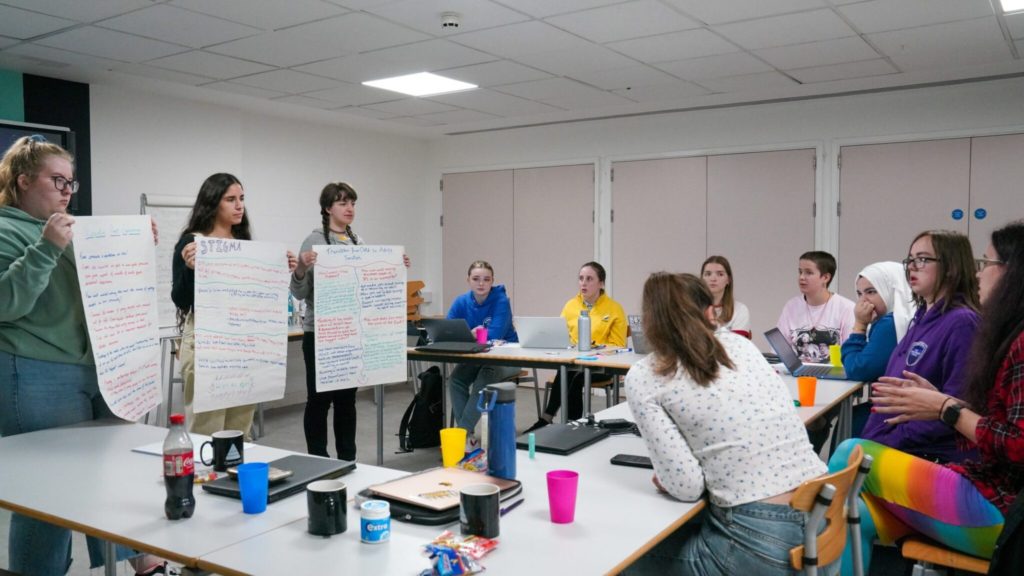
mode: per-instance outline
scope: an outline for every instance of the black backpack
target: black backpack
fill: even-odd
[[[433,366],[418,375],[420,382],[419,392],[414,397],[402,417],[398,434],[399,438],[400,453],[412,452],[414,448],[425,448],[436,447],[440,445],[440,431],[443,427],[443,382],[440,370],[437,366]]]

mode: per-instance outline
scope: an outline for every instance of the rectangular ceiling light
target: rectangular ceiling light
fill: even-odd
[[[1004,13],[1008,13],[1020,11],[1024,10],[1024,0],[1001,0],[1002,7]]]
[[[364,82],[363,85],[397,92],[413,96],[427,96],[474,89],[479,86],[430,73],[424,72],[413,74]]]

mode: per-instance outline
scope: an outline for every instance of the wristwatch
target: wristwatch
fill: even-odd
[[[941,414],[940,418],[942,422],[951,427],[955,427],[963,407],[962,404],[950,403]]]

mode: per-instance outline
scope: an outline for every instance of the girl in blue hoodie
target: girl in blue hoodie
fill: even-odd
[[[487,261],[475,261],[469,267],[467,280],[470,290],[454,300],[447,314],[447,319],[464,319],[472,330],[479,328],[487,329],[488,341],[502,340],[506,342],[519,342],[512,321],[511,305],[504,285],[494,285],[494,270]],[[473,433],[480,416],[476,406],[479,393],[486,385],[503,381],[517,374],[520,369],[513,367],[458,364],[449,378],[449,392],[457,426],[467,430],[467,447],[474,447],[476,439]]]

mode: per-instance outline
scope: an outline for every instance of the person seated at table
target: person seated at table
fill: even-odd
[[[627,338],[627,320],[624,310],[620,304],[610,298],[605,292],[606,271],[601,264],[592,261],[586,263],[580,268],[578,276],[579,293],[565,304],[561,313],[567,324],[572,344],[576,345],[579,338],[589,337],[593,346],[625,347]],[[578,419],[583,416],[583,402],[584,372],[570,369],[567,373],[569,381],[568,398],[569,405],[567,415],[570,420]],[[542,417],[526,431],[535,430],[551,423],[561,406],[560,376],[556,376],[550,389],[549,398]],[[591,333],[587,335],[578,335],[578,321],[582,311],[587,311],[590,318]]]
[[[625,384],[628,403],[654,465],[654,486],[680,500],[693,502],[708,492],[709,505],[698,521],[691,521],[666,538],[626,570],[625,574],[764,575],[791,574],[790,549],[803,543],[805,514],[788,506],[796,487],[827,472],[825,466],[812,448],[788,388],[749,339],[729,331],[716,331],[714,300],[705,283],[691,274],[652,273],[644,284],[642,300],[642,324],[653,352],[630,368]],[[835,574],[836,564],[820,567],[822,574]]]
[[[850,335],[842,345],[842,363],[849,379],[870,382],[883,375],[893,350],[905,335],[916,310],[913,294],[907,281],[905,268],[898,262],[877,262],[866,267],[856,276],[855,287],[858,299],[854,309],[855,322]]]
[[[916,373],[947,395],[959,398],[962,394],[969,352],[979,320],[977,283],[970,243],[967,237],[957,232],[945,231],[926,231],[915,236],[904,264],[915,302],[918,307],[907,333],[892,352],[884,376],[902,378],[905,372]],[[860,436],[932,461],[942,462],[963,460],[971,451],[957,447],[955,433],[941,422],[891,422],[885,415],[873,413],[869,416]]]
[[[733,331],[748,338],[752,336],[749,310],[742,302],[734,300],[734,281],[730,263],[724,256],[713,255],[707,258],[702,265],[701,276],[709,288],[713,296],[716,315],[715,321],[719,329]]]
[[[1024,488],[1024,221],[1017,221],[994,231],[982,258],[975,259],[979,295],[982,309],[980,322],[971,347],[961,397],[938,389],[922,375],[909,371],[897,376],[884,377],[873,386],[875,413],[888,427],[917,423],[938,424],[956,435],[958,443],[977,446],[977,457],[955,464],[941,464],[868,440],[848,440],[839,446],[829,465],[838,469],[856,444],[875,459],[862,491],[862,504],[871,515],[862,515],[863,542],[870,543],[877,536],[887,545],[911,534],[923,534],[951,548],[983,558],[992,558],[994,545],[1004,525],[1004,516]],[[871,546],[864,546],[865,567],[870,565]]]
[[[511,306],[504,285],[494,285],[495,276],[493,268],[487,261],[477,260],[469,266],[467,277],[469,291],[457,297],[453,302],[447,314],[447,319],[464,319],[474,332],[479,329],[486,330],[488,341],[519,342],[513,325]],[[467,364],[458,364],[452,371],[449,381],[449,392],[456,425],[467,430],[467,452],[479,445],[474,432],[480,415],[477,405],[478,394],[486,385],[503,381],[518,374],[520,368],[503,366],[487,366]]]
[[[66,211],[80,183],[74,179],[74,158],[68,151],[36,134],[15,140],[0,159],[0,303],[0,384],[0,435],[4,437],[114,416],[100,392],[72,247],[75,218]],[[64,575],[72,563],[71,531],[18,513],[11,514],[8,542],[8,567],[17,574]],[[104,565],[104,543],[88,535],[87,546],[92,569]],[[133,567],[145,571],[163,561],[147,555],[131,559]],[[134,553],[119,545],[117,555],[120,560]],[[157,238],[156,224],[152,223],[154,242]]]

